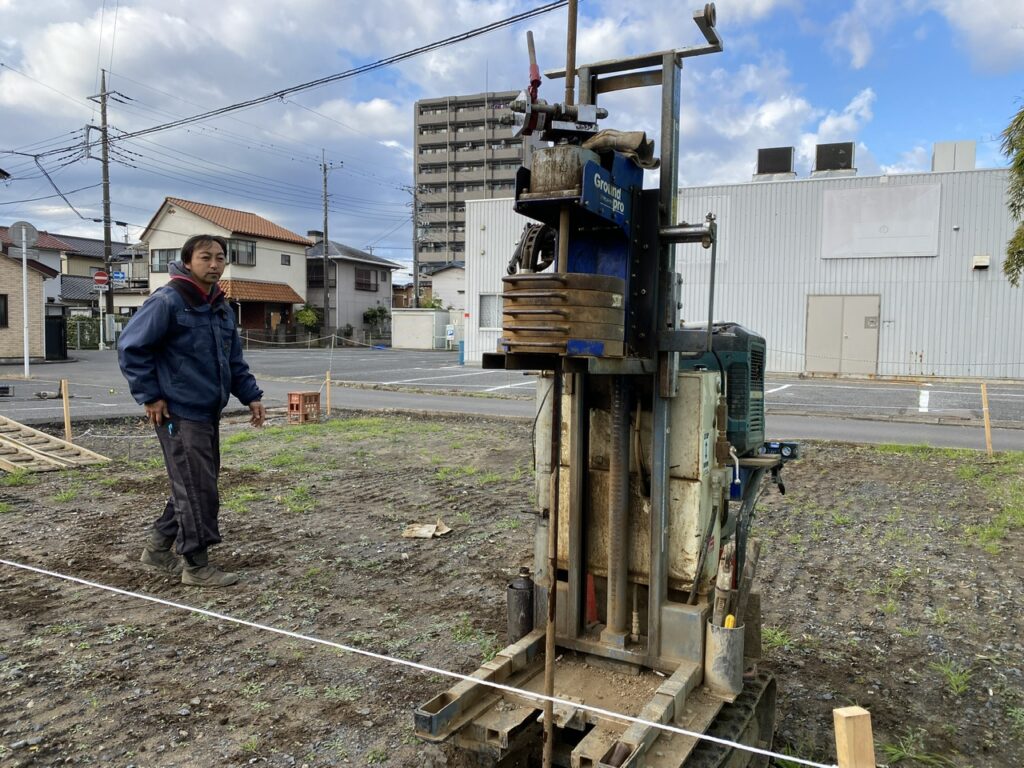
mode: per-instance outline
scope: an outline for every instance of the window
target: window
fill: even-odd
[[[378,275],[377,270],[356,267],[355,272],[355,290],[378,292]]]
[[[281,266],[291,266],[290,254],[281,254]]]
[[[501,294],[481,294],[479,297],[479,317],[480,329],[501,329],[501,318],[502,298]]]
[[[150,255],[151,272],[156,273],[167,273],[169,263],[178,259],[180,254],[180,249],[153,249]]]
[[[8,327],[8,294],[0,294],[0,328],[4,328]]]
[[[256,243],[251,241],[228,239],[228,247],[227,260],[229,264],[236,264],[244,266],[254,266],[256,263]]]

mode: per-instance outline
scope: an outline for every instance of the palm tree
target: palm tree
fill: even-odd
[[[1007,245],[1006,258],[1003,265],[1003,273],[1014,287],[1019,287],[1024,269],[1024,107],[1022,107],[1011,120],[1009,125],[1002,133],[1002,151],[1010,160],[1010,181],[1007,196],[1007,203],[1011,216],[1018,225]]]

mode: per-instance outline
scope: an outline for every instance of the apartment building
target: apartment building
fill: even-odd
[[[518,90],[426,99],[416,102],[415,111],[417,257],[420,264],[440,264],[465,260],[465,201],[470,200],[513,196],[515,175],[523,160],[524,142],[514,137],[512,126],[502,124],[502,116],[510,116],[509,104],[518,94]]]

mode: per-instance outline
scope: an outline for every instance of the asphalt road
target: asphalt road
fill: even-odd
[[[343,348],[334,350],[250,350],[245,354],[264,391],[268,407],[285,406],[290,390],[321,390],[327,369],[336,385],[332,390],[332,406],[365,409],[391,408],[528,417],[533,414],[534,377],[521,372],[493,371],[458,364],[457,353]],[[772,375],[765,381],[770,437],[834,439],[878,443],[916,443],[950,447],[984,448],[980,385],[966,382],[915,383],[860,380],[824,380]],[[33,365],[29,382],[22,378],[22,365],[0,365],[0,381],[14,386],[14,397],[0,397],[0,414],[29,424],[62,420],[61,401],[38,399],[36,392],[57,392],[60,378],[70,379],[73,420],[115,417],[140,413],[121,377],[113,351],[79,351],[74,362]],[[997,450],[1024,450],[1024,384],[1000,382],[988,386],[989,409],[994,423],[993,442]]]

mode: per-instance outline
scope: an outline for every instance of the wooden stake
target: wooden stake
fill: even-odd
[[[981,382],[981,390],[983,406],[983,413],[985,434],[987,454],[990,459],[993,455],[993,451],[991,433],[991,425],[988,401],[987,392],[987,383]]]
[[[870,713],[860,706],[833,709],[838,768],[876,768]]]
[[[325,388],[326,398],[326,417],[329,419],[331,415],[331,373],[329,369],[326,373],[326,384]]]
[[[69,384],[68,379],[60,379],[60,387],[62,396],[65,434],[65,440],[73,443],[71,426],[69,397]]]

